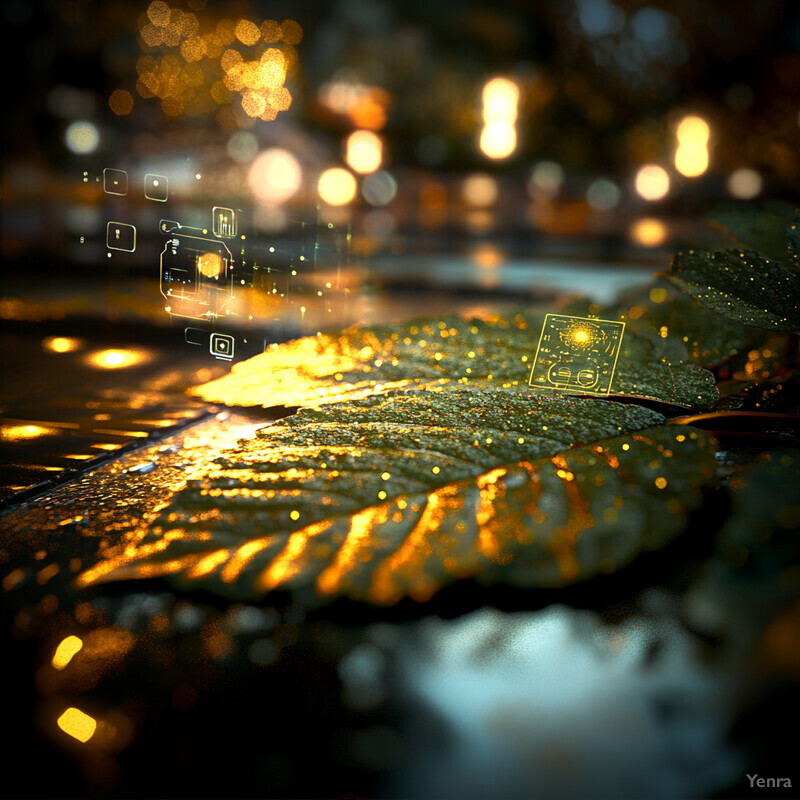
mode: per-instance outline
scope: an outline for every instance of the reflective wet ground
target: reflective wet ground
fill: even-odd
[[[424,605],[406,600],[387,610],[341,600],[324,609],[305,607],[287,593],[274,593],[258,604],[230,603],[200,591],[180,592],[158,578],[79,588],[76,577],[153,516],[176,488],[203,472],[223,449],[274,420],[278,412],[225,410],[189,400],[183,391],[227,368],[175,346],[164,330],[95,337],[97,327],[68,327],[51,321],[18,325],[4,337],[16,379],[4,384],[5,512],[2,518],[2,576],[7,685],[6,721],[13,734],[5,776],[10,797],[463,797],[666,798],[759,796],[745,775],[796,775],[795,742],[777,723],[797,716],[800,664],[793,634],[800,623],[793,541],[751,542],[751,560],[718,537],[722,498],[710,496],[686,537],[620,572],[568,590],[523,592],[460,581]],[[420,301],[397,293],[364,299],[374,319],[419,312],[508,305],[520,298],[442,292]],[[718,455],[723,475],[748,451],[731,449]],[[541,292],[552,297],[563,285]]]

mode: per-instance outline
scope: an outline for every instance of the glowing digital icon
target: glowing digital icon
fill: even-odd
[[[530,386],[580,394],[609,395],[625,327],[625,322],[547,313],[542,329],[529,381]]]
[[[114,195],[123,196],[127,194],[128,186],[128,176],[126,171],[106,167],[103,171],[103,188],[105,193]]]
[[[108,249],[128,252],[134,252],[136,245],[136,230],[135,226],[120,222],[110,221],[107,225],[107,234],[106,241]]]
[[[232,360],[234,355],[234,339],[232,335],[217,333],[212,333],[210,339],[210,353],[216,358],[222,360]]]
[[[161,254],[160,263],[161,269],[160,290],[171,315],[200,319],[210,319],[230,313],[230,305],[233,301],[234,259],[224,242],[214,239],[185,235],[179,231],[173,231]]]
[[[221,238],[232,238],[236,236],[238,225],[236,212],[232,209],[224,207],[214,207],[212,211],[213,226],[212,227],[214,235]]]
[[[152,200],[160,202],[165,202],[168,198],[168,180],[165,176],[153,174],[146,174],[144,180],[144,193],[146,198]]]
[[[159,231],[162,233],[171,233],[180,229],[181,225],[177,221],[162,219],[159,223]]]

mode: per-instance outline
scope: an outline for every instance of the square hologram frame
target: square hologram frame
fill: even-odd
[[[530,386],[576,394],[587,394],[607,396],[610,392],[625,327],[624,322],[559,314],[547,314],[541,332],[529,381]]]

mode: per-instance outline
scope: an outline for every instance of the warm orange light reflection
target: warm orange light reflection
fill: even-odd
[[[73,352],[81,348],[83,343],[81,339],[68,337],[46,337],[42,342],[43,348],[52,352],[61,353]]]
[[[352,201],[356,193],[356,181],[352,174],[343,168],[332,168],[323,172],[319,178],[318,187],[319,196],[322,200],[331,205],[338,206],[345,205]]]
[[[76,708],[70,707],[64,711],[57,721],[58,727],[66,733],[84,744],[94,735],[97,727],[97,723],[95,719]]]
[[[208,252],[197,257],[197,267],[200,273],[206,277],[214,278],[220,275],[222,271],[222,261],[221,257],[218,253]]]
[[[13,441],[37,438],[41,436],[49,435],[55,433],[55,429],[37,425],[30,424],[28,425],[6,425],[0,426],[0,437],[4,439]]]
[[[664,224],[657,219],[645,218],[636,222],[631,228],[629,233],[632,240],[637,244],[644,247],[655,247],[660,245],[665,241],[666,235],[666,228]]]
[[[69,663],[75,654],[81,650],[83,646],[83,641],[78,637],[73,635],[65,638],[58,646],[52,658],[51,662],[53,667],[58,670],[63,670]]]
[[[382,140],[375,134],[367,130],[359,130],[352,133],[348,138],[346,146],[346,155],[345,159],[350,167],[355,171],[361,174],[368,174],[374,172],[380,168],[382,160]]]
[[[88,363],[92,366],[104,369],[116,369],[125,368],[139,364],[149,359],[149,355],[146,351],[134,349],[108,349],[89,354],[87,358]]]

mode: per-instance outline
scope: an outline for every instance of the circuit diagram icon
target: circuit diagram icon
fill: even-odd
[[[529,380],[531,386],[578,394],[609,395],[625,327],[624,322],[557,314],[546,314]]]

